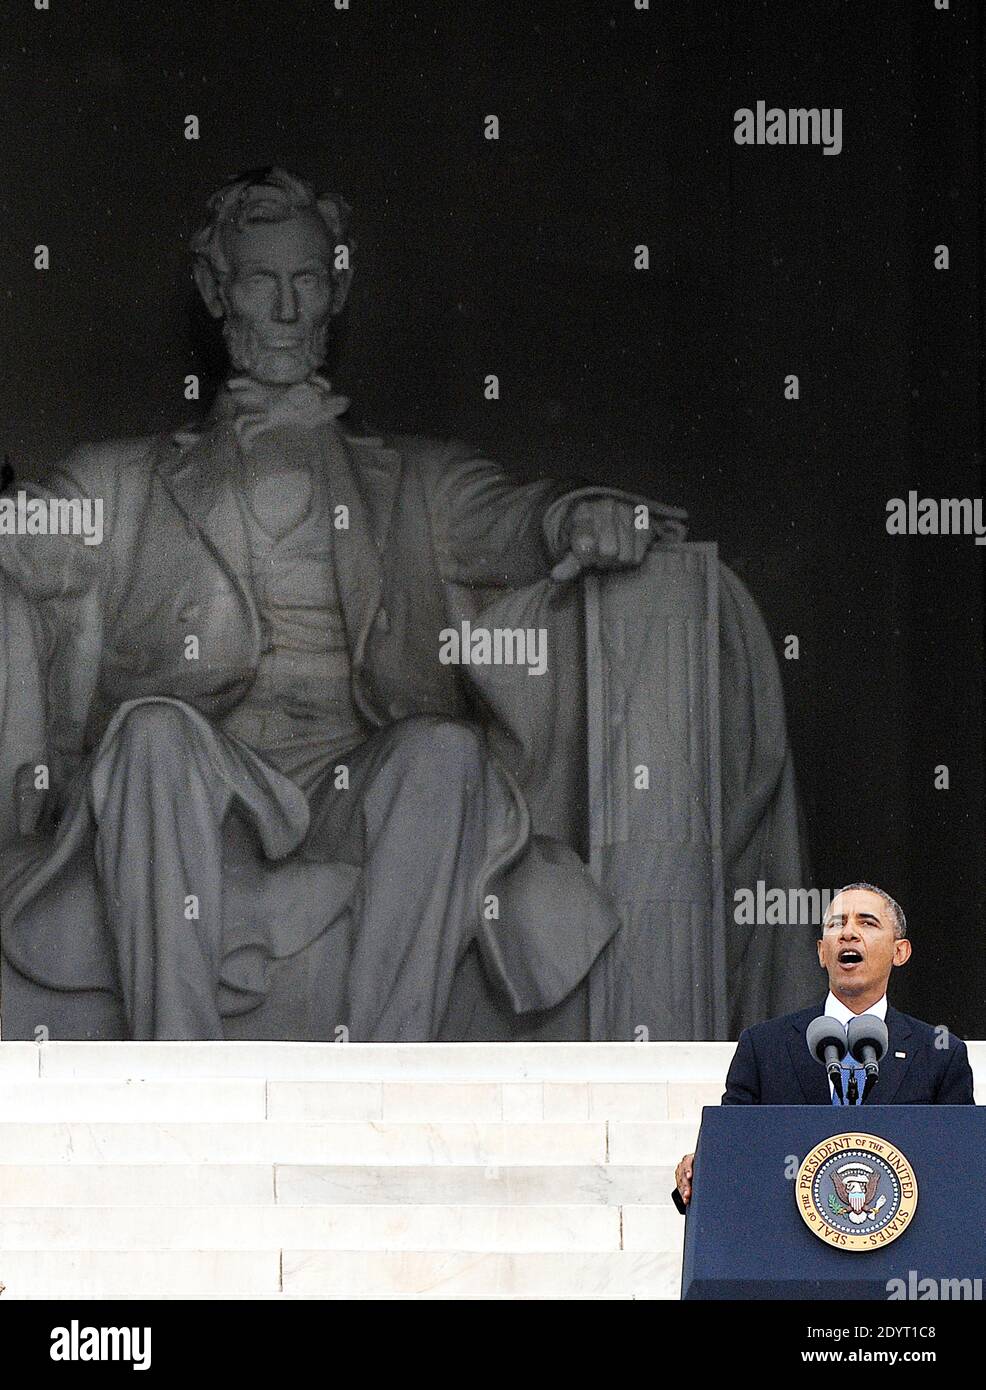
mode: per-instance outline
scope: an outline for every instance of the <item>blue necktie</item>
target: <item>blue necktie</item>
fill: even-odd
[[[866,1077],[865,1068],[848,1052],[843,1059],[841,1067],[842,1075],[843,1100],[840,1101],[837,1093],[833,1087],[832,1104],[836,1106],[843,1104],[861,1104]],[[851,1077],[855,1077],[856,1097],[854,1101],[849,1100],[849,1085]]]

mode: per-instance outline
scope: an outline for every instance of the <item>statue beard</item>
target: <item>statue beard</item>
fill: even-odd
[[[326,355],[330,319],[305,325],[300,341],[292,350],[292,357],[297,364],[286,377],[283,371],[271,373],[271,366],[276,359],[284,357],[286,349],[268,347],[259,336],[252,322],[242,317],[226,315],[223,324],[223,334],[231,362],[234,368],[256,380],[288,385],[305,380],[322,365]]]

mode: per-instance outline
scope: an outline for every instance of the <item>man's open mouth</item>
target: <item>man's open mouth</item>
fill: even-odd
[[[860,952],[851,948],[847,948],[840,951],[838,956],[838,960],[841,965],[848,966],[862,963],[863,958]]]

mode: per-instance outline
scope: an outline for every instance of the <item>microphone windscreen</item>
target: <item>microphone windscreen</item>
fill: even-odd
[[[838,1020],[829,1016],[823,1015],[811,1021],[806,1032],[806,1039],[809,1050],[816,1059],[824,1064],[826,1047],[830,1045],[837,1047],[840,1060],[846,1055],[848,1048],[846,1031]]]
[[[882,1059],[889,1047],[889,1036],[885,1022],[873,1014],[864,1013],[851,1019],[846,1030],[850,1053],[860,1061],[862,1057],[861,1049],[867,1045],[873,1047],[877,1061]]]

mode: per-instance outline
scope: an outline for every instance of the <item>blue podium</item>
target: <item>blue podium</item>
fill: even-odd
[[[705,1107],[696,1151],[693,1193],[686,1220],[682,1299],[872,1299],[928,1297],[920,1281],[980,1280],[986,1297],[986,1108],[971,1106],[748,1106]]]

